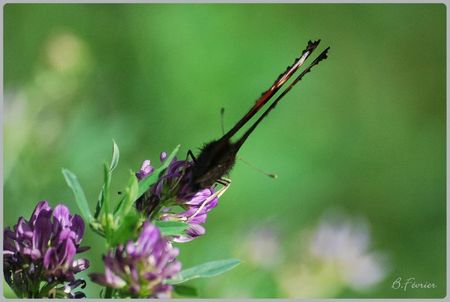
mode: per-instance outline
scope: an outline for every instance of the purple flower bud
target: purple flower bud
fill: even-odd
[[[118,246],[103,257],[105,268],[105,273],[91,273],[90,278],[94,282],[117,290],[122,297],[144,298],[169,297],[173,288],[164,282],[176,275],[181,269],[181,264],[175,259],[178,254],[178,249],[174,248],[161,234],[158,228],[147,221],[143,224],[140,235],[136,241],[129,240],[126,244]]]
[[[140,180],[141,180],[153,172],[154,168],[149,164],[151,163],[150,160],[145,160],[142,165],[140,169],[136,174],[136,177]]]
[[[196,237],[204,234],[205,233],[205,229],[200,225],[196,224],[191,224],[190,228],[187,230],[187,234],[191,236],[192,237]]]
[[[164,162],[164,161],[167,157],[167,153],[165,152],[161,152],[160,157],[160,161],[163,162]]]

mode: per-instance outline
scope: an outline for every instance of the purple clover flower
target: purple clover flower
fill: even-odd
[[[214,191],[211,187],[200,191],[191,196],[183,203],[183,207],[185,210],[179,213],[170,212],[170,208],[164,208],[160,217],[161,220],[170,221],[180,221],[187,222],[190,226],[186,231],[186,235],[175,236],[172,241],[179,242],[187,242],[192,240],[199,236],[204,235],[206,231],[202,224],[206,223],[207,213],[217,206],[218,202],[218,198],[213,196]]]
[[[89,264],[88,259],[74,259],[76,254],[85,251],[87,247],[80,247],[85,227],[82,218],[77,215],[71,215],[68,208],[61,204],[52,209],[46,201],[40,201],[28,221],[21,217],[11,230],[8,226],[4,231],[4,248],[3,252],[5,280],[19,297],[27,297],[32,298],[45,297],[60,298],[65,297],[76,298],[85,296],[80,292],[72,292],[77,286],[85,287],[84,281],[75,277],[76,274],[88,268]],[[46,283],[41,287],[42,282]]]
[[[179,252],[177,248],[173,248],[170,242],[163,238],[158,228],[149,222],[147,220],[143,225],[141,232],[136,242],[132,240],[128,241],[125,245],[120,245],[103,257],[105,268],[105,274],[95,273],[90,274],[92,281],[104,286],[115,289],[118,296],[123,297],[146,298],[169,298],[172,290],[172,286],[164,283],[166,280],[175,276],[181,269],[181,263],[175,260]]]
[[[136,177],[140,180],[144,178],[148,175],[152,173],[154,169],[150,164],[151,164],[150,160],[145,160],[142,165],[139,171],[136,173]]]
[[[136,205],[137,209],[151,218],[157,218],[161,220],[180,221],[187,222],[190,226],[186,231],[186,235],[175,236],[172,241],[179,242],[188,242],[199,236],[203,235],[206,231],[202,224],[206,222],[207,213],[217,206],[219,198],[214,196],[214,187],[206,188],[196,192],[192,192],[189,180],[191,176],[189,170],[193,163],[187,160],[178,160],[174,158],[156,184],[151,187],[150,190],[137,200]],[[135,175],[141,180],[154,172],[154,168],[150,166],[150,160],[145,160],[141,168]],[[161,161],[165,161],[167,154],[163,151],[160,156]],[[174,206],[178,206],[182,208],[182,212],[175,212]]]

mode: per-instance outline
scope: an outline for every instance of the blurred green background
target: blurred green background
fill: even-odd
[[[219,5],[185,4],[86,5],[82,4],[7,4],[4,8],[4,225],[15,225],[19,216],[29,217],[37,201],[47,199],[53,206],[62,201],[78,212],[71,193],[60,172],[63,166],[77,174],[93,207],[102,183],[102,163],[109,160],[113,138],[121,149],[121,160],[113,182],[113,189],[119,191],[125,184],[130,169],[137,170],[145,158],[157,163],[160,151],[170,151],[178,144],[183,145],[179,155],[182,159],[189,148],[195,151],[204,143],[221,135],[220,108],[225,107],[225,126],[228,130],[248,109],[256,99],[299,54],[310,39],[323,39],[318,51],[330,45],[329,57],[304,78],[257,129],[240,152],[240,156],[261,169],[279,174],[276,180],[266,177],[239,161],[231,174],[232,186],[208,218],[206,235],[181,246],[180,258],[185,268],[211,260],[236,257],[244,261],[238,268],[219,277],[191,282],[203,297],[442,297],[446,295],[446,114],[446,8],[443,4],[397,5],[223,4]],[[362,217],[368,226],[368,250],[381,252],[388,261],[374,263],[385,268],[383,276],[362,291],[340,277],[321,277],[315,265],[305,260],[308,248],[304,231],[317,229],[321,219],[331,208],[346,213],[349,222],[354,217]],[[102,240],[87,231],[84,243],[93,247],[86,255],[93,262],[88,272],[101,271]],[[392,283],[399,277],[437,284],[435,289],[392,289]],[[88,296],[97,298],[99,287],[88,285]]]

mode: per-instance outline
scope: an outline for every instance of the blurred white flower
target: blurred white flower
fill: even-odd
[[[68,31],[63,31],[53,35],[48,41],[46,47],[46,54],[48,62],[52,68],[58,71],[64,71],[71,68],[75,67],[79,64],[82,59],[82,54],[84,50],[84,46],[81,40],[75,35]]]
[[[280,244],[279,235],[276,229],[270,226],[270,224],[265,224],[254,228],[248,232],[245,239],[239,249],[243,259],[257,266],[269,269],[274,267],[279,264],[281,259],[280,254]]]
[[[352,218],[332,212],[324,214],[315,229],[302,235],[300,240],[303,246],[297,259],[299,263],[286,268],[283,274],[283,286],[290,297],[326,297],[335,296],[346,287],[358,291],[368,290],[384,279],[388,273],[387,258],[384,254],[370,250],[371,241],[368,222],[362,218]]]
[[[336,267],[340,276],[348,286],[356,290],[363,290],[379,282],[386,276],[387,270],[385,266],[385,256],[377,252],[370,251],[370,240],[369,227],[367,221],[361,218],[352,220],[343,216],[335,216],[328,214],[323,217],[315,231],[313,232],[309,247],[310,254],[320,260]]]

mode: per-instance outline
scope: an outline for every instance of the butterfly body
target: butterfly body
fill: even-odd
[[[236,159],[236,155],[239,148],[237,144],[233,143],[228,139],[224,138],[212,141],[204,146],[191,169],[192,176],[191,183],[194,190],[212,186],[215,182],[225,175],[228,174],[234,165]]]

